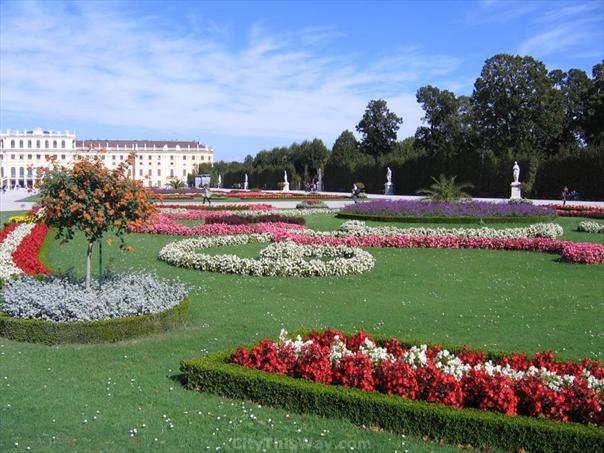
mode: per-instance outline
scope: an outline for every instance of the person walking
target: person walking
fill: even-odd
[[[569,192],[568,187],[565,186],[562,191],[561,198],[562,196],[563,206],[565,206],[566,202],[567,201],[569,196]]]
[[[202,205],[205,205],[206,199],[209,205],[211,205],[211,198],[210,200],[211,195],[209,189],[207,185],[204,185],[204,187]]]
[[[351,193],[352,198],[355,203],[357,202],[357,198],[360,192],[356,184],[353,184],[353,187]]]

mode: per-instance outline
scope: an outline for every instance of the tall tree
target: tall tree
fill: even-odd
[[[586,137],[588,143],[596,145],[604,144],[604,61],[592,67],[592,85],[587,93],[585,101],[586,110],[584,114],[583,125]]]
[[[529,56],[524,57],[500,54],[486,60],[480,76],[475,83],[472,98],[472,108],[475,126],[479,134],[480,141],[497,156],[520,149],[526,149],[547,154],[553,152],[552,146],[560,135],[564,116],[559,91],[554,89],[552,82],[543,63]]]
[[[361,151],[372,156],[377,157],[390,152],[394,149],[397,139],[397,132],[404,120],[388,109],[386,100],[370,100],[361,120],[356,127],[357,131],[362,134]]]
[[[458,98],[452,92],[428,85],[420,88],[417,93],[417,99],[426,113],[422,119],[428,125],[417,128],[415,146],[425,150],[432,154],[446,157],[450,157],[461,151],[464,139],[464,124],[467,106],[463,98]]]
[[[359,158],[360,153],[359,148],[359,144],[353,133],[348,130],[344,130],[334,143],[329,159],[336,162],[350,164],[354,164]]]
[[[585,114],[587,107],[586,103],[588,96],[593,84],[591,80],[584,71],[577,69],[571,69],[566,73],[558,69],[550,72],[549,76],[554,86],[560,93],[564,118],[559,142],[561,146],[575,146],[578,144],[584,144],[586,140],[584,128]]]
[[[321,140],[316,138],[311,141],[305,141],[300,144],[293,144],[291,147],[291,153],[294,166],[298,174],[303,176],[306,171],[306,174],[303,179],[308,180],[314,178],[320,168],[322,168],[329,155],[329,151]]]

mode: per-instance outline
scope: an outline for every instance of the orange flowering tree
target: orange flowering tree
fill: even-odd
[[[156,209],[150,200],[150,196],[142,184],[127,177],[126,172],[128,165],[132,163],[132,157],[114,169],[108,169],[103,163],[99,155],[90,158],[78,156],[72,166],[64,166],[53,163],[44,172],[44,177],[40,187],[41,205],[44,209],[45,220],[48,225],[56,228],[58,238],[68,241],[72,239],[76,231],[82,231],[87,240],[86,277],[86,289],[90,288],[91,276],[91,261],[94,242],[101,240],[105,233],[112,231],[121,239],[121,246],[125,247],[123,235],[128,232],[128,227],[140,227]]]

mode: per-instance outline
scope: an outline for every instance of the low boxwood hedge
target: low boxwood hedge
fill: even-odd
[[[168,310],[159,313],[97,321],[60,323],[42,320],[23,319],[11,317],[4,313],[0,312],[0,336],[19,341],[50,344],[79,343],[93,343],[116,342],[148,334],[166,331],[186,324],[189,314],[190,300],[186,297],[183,301]]]
[[[321,416],[347,419],[356,425],[378,426],[394,432],[423,436],[455,445],[462,444],[477,447],[495,447],[510,451],[558,451],[571,452],[604,451],[604,428],[571,423],[558,423],[548,420],[523,416],[510,416],[473,409],[457,409],[447,406],[409,400],[396,396],[333,385],[327,385],[247,368],[226,362],[235,351],[234,349],[182,362],[181,367],[188,388],[199,391],[206,391],[231,398],[250,400],[263,404],[301,413],[313,413]],[[446,348],[458,353],[462,348]],[[497,357],[501,353],[492,353],[491,357]]]
[[[469,224],[490,223],[529,223],[548,222],[556,219],[557,215],[537,216],[505,216],[478,218],[472,217],[439,217],[399,216],[394,216],[356,213],[347,211],[340,211],[335,215],[340,218],[363,220],[368,220],[388,222],[415,223],[452,223]]]

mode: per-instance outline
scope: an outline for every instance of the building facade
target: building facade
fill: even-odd
[[[178,179],[185,182],[188,174],[196,174],[198,165],[204,163],[214,164],[213,149],[197,141],[151,140],[77,140],[75,133],[36,129],[29,131],[12,131],[0,132],[0,187],[32,187],[40,178],[39,169],[47,167],[49,158],[54,156],[57,163],[66,164],[72,163],[77,155],[90,156],[101,150],[105,151],[100,155],[108,168],[114,168],[128,159],[131,154],[134,158],[134,164],[128,167],[129,175],[142,182],[146,187],[165,187],[171,179]]]

